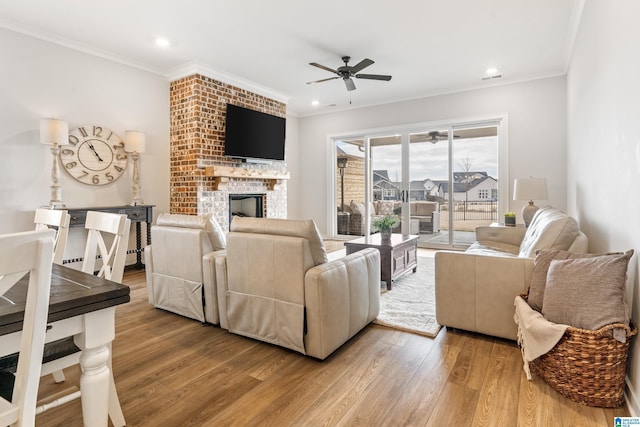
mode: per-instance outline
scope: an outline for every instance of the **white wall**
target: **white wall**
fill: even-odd
[[[632,248],[638,251],[640,239],[640,193],[638,189],[640,184],[640,57],[637,52],[640,33],[637,19],[640,14],[640,3],[636,0],[587,0],[585,5],[567,79],[568,125],[568,158],[567,201],[569,213],[577,217],[590,242],[590,252],[622,251]],[[630,388],[630,408],[635,415],[640,414],[638,404],[640,396],[640,341],[636,338],[633,345],[628,381]],[[632,269],[634,275],[627,288],[633,318],[638,322],[640,314],[640,301],[636,255]]]
[[[106,126],[123,137],[126,129],[146,132],[146,152],[141,156],[140,177],[142,196],[146,203],[156,205],[154,214],[169,210],[169,84],[165,77],[160,76],[6,30],[0,28],[0,51],[2,55],[0,66],[0,203],[0,234],[33,229],[33,209],[48,203],[52,158],[49,147],[39,144],[39,119],[53,117],[67,121],[71,129],[83,124],[96,124]],[[62,189],[62,199],[68,207],[111,206],[129,204],[132,198],[132,165],[116,183],[95,187],[79,183],[60,169],[60,182]],[[66,257],[82,256],[83,238],[82,230],[75,229],[72,233]]]
[[[299,119],[300,171],[300,191],[296,193],[290,192],[290,203],[300,206],[299,217],[314,219],[322,232],[326,234],[327,214],[327,136],[349,131],[385,127],[395,125],[477,117],[492,114],[509,113],[509,195],[513,194],[513,178],[532,176],[547,178],[549,198],[543,205],[549,204],[564,210],[566,206],[566,82],[564,76],[521,83],[457,93],[304,118]],[[509,200],[510,210],[519,211],[525,202]]]

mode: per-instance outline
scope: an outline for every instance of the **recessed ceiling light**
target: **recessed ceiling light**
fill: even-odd
[[[170,44],[169,40],[167,38],[161,37],[157,37],[155,40],[156,45],[160,47],[168,47]]]
[[[485,73],[488,75],[490,75],[498,73],[498,69],[495,67],[491,67],[487,69]]]
[[[319,101],[317,100],[312,100],[311,104],[312,106],[316,106],[319,105]]]

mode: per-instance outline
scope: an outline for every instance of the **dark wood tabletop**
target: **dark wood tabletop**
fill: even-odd
[[[124,285],[54,263],[52,267],[51,288],[48,319],[49,323],[109,307],[126,303],[130,301],[130,290],[128,286]],[[23,319],[28,281],[28,276],[25,276],[8,291],[0,301],[0,336],[22,330]]]

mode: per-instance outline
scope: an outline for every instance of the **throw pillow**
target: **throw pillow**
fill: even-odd
[[[624,295],[626,278],[626,273],[629,260],[633,254],[633,249],[623,254],[606,255],[587,258],[560,260],[551,261],[549,269],[543,303],[542,314],[548,320],[555,323],[564,324],[583,329],[596,330],[609,324],[618,323],[628,324],[629,316]]]
[[[365,214],[365,208],[364,204],[353,200],[351,200],[350,205],[351,210],[353,214],[358,214],[362,216],[366,215]]]
[[[581,258],[588,258],[605,255],[612,255],[610,254],[589,254],[577,253],[561,250],[537,250],[535,256],[534,263],[528,295],[528,304],[535,310],[541,312],[543,308],[543,301],[548,272],[550,264],[553,260],[561,260]]]
[[[376,213],[379,215],[393,215],[394,213],[394,202],[392,201],[378,201],[377,204],[377,208]]]

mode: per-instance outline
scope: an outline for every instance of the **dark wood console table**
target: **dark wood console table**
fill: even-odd
[[[152,209],[156,205],[138,205],[134,206],[128,205],[123,206],[97,207],[75,208],[68,208],[67,210],[70,215],[70,227],[84,227],[87,213],[90,210],[111,213],[122,214],[126,214],[127,216],[136,227],[136,249],[127,251],[130,253],[136,252],[136,264],[133,266],[138,269],[143,269],[142,257],[143,245],[142,247],[141,226],[142,221],[146,223],[146,245],[151,244],[151,226],[153,219]],[[70,260],[73,262],[82,260]]]
[[[381,265],[381,280],[386,282],[387,290],[392,290],[392,280],[396,279],[411,270],[415,273],[417,270],[417,247],[418,235],[412,235],[392,234],[390,240],[386,241],[381,240],[381,235],[378,233],[373,235],[363,237],[353,240],[344,243],[347,255],[366,248],[375,248],[380,251]]]

